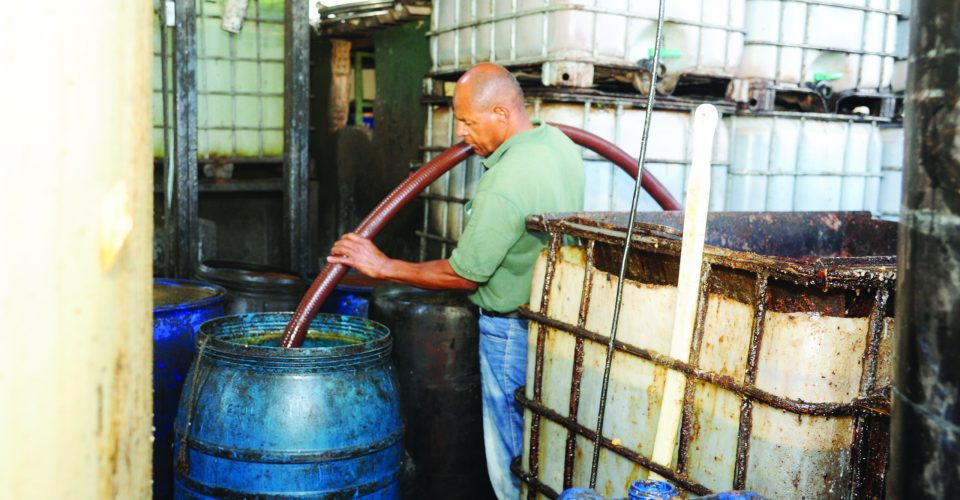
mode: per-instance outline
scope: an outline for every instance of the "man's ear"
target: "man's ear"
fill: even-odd
[[[498,105],[493,108],[493,113],[500,119],[504,122],[508,123],[510,119],[510,111],[506,106]]]

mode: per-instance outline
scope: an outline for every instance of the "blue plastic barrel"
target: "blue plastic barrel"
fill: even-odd
[[[153,498],[171,498],[173,490],[173,472],[172,468],[173,450],[173,426],[182,387],[195,351],[196,335],[200,325],[205,321],[222,315],[224,290],[220,287],[196,281],[155,279],[153,293],[153,357],[154,361],[153,380],[154,434],[153,457]]]
[[[390,360],[392,339],[387,328],[365,318],[322,314],[313,319],[303,348],[287,349],[275,347],[292,313],[257,313],[223,317],[203,324],[200,330],[197,355],[184,390],[176,422],[175,463],[175,498],[399,498],[403,427],[400,410],[397,376]]]
[[[348,272],[341,280],[324,303],[320,307],[319,311],[323,313],[332,313],[367,318],[369,314],[370,304],[375,287],[391,283],[384,280],[367,277],[355,272]]]

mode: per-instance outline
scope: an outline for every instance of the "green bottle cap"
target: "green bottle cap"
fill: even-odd
[[[819,72],[815,72],[814,75],[814,81],[828,81],[837,80],[843,77],[843,72],[831,72],[827,73]]]
[[[679,58],[682,56],[682,52],[679,50],[661,49],[660,54],[660,58]],[[648,50],[648,57],[651,58],[654,56],[655,50],[653,47]]]

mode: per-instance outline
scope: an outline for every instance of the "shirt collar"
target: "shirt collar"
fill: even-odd
[[[534,127],[530,129],[514,134],[505,141],[492,153],[481,162],[488,170],[497,164],[509,148],[515,145],[536,140],[544,134],[548,125],[538,122],[534,122]]]

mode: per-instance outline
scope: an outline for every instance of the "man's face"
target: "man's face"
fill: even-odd
[[[469,89],[458,89],[453,100],[456,123],[456,135],[472,147],[475,153],[484,157],[488,156],[498,148],[505,140],[508,125],[508,121],[501,106],[493,109],[481,109],[470,100]]]

